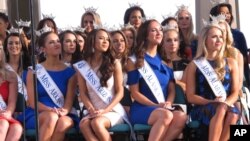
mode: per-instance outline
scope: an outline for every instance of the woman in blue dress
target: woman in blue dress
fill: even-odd
[[[198,120],[202,125],[209,126],[208,137],[209,141],[225,141],[229,140],[229,129],[230,124],[236,124],[239,116],[239,112],[237,108],[232,105],[237,101],[239,89],[239,73],[238,66],[235,60],[231,58],[225,58],[225,37],[223,31],[218,23],[213,22],[205,26],[201,31],[199,40],[197,53],[194,61],[191,62],[188,67],[187,84],[186,83],[188,101],[195,105],[191,112],[191,116],[192,120]],[[201,66],[211,66],[211,69],[207,69],[203,71],[205,69],[200,69]],[[201,63],[197,63],[197,60],[208,60]],[[216,76],[211,79],[210,75],[211,76]],[[219,92],[223,92],[222,96],[218,91]],[[214,82],[218,82],[217,84]]]
[[[37,80],[38,104],[38,108],[39,116],[38,114],[39,126],[39,141],[60,141],[64,140],[65,132],[69,129],[78,124],[77,122],[78,120],[76,115],[71,113],[76,86],[76,75],[74,69],[70,67],[68,67],[58,58],[61,53],[61,46],[58,35],[55,33],[50,31],[47,26],[43,30],[47,32],[41,34],[38,40],[38,44],[41,49],[44,53],[46,57],[45,61],[37,65],[37,74],[38,82]],[[34,93],[33,70],[29,70],[27,76],[27,86],[28,98],[28,107],[25,112],[26,113],[25,117],[26,123],[26,129],[35,129],[34,97],[35,93]],[[41,73],[43,77],[47,79],[40,79]],[[45,89],[44,85],[48,86]],[[53,97],[54,93],[57,96]],[[48,89],[52,87],[54,89]]]
[[[148,141],[163,140],[172,140],[178,137],[184,128],[187,117],[184,112],[172,109],[172,105],[175,97],[175,84],[172,70],[164,64],[157,50],[158,50],[163,37],[163,33],[162,28],[158,21],[154,20],[148,20],[140,26],[138,32],[137,41],[138,45],[135,51],[135,61],[132,60],[133,56],[129,59],[127,64],[128,70],[128,82],[132,96],[135,100],[132,105],[130,110],[131,122],[134,124],[147,124],[152,126],[149,136]],[[147,63],[150,67],[147,68],[153,72],[149,76],[155,76],[154,79],[149,78],[151,82],[154,81],[153,83],[147,83],[142,74],[139,70],[145,66]],[[162,93],[158,96],[155,96],[155,88],[159,86],[159,92]],[[150,85],[156,83],[160,83],[152,89]]]

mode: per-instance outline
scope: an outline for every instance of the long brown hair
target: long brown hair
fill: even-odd
[[[115,56],[111,50],[112,42],[110,40],[110,36],[108,32],[104,29],[95,29],[91,31],[87,37],[86,43],[84,49],[84,59],[87,60],[91,60],[93,56],[94,52],[94,48],[95,44],[96,36],[99,31],[103,31],[107,33],[109,38],[109,47],[107,51],[102,54],[102,63],[99,70],[102,76],[101,75],[100,81],[101,85],[107,87],[107,82],[108,80],[112,75],[114,71],[114,66]]]

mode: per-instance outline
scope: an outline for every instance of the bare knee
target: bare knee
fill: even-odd
[[[235,113],[229,112],[228,111],[225,122],[227,124],[236,124],[237,120],[239,119],[239,115]]]
[[[151,113],[148,123],[151,124],[155,123],[156,122],[160,122],[163,124],[161,125],[167,126],[169,125],[173,118],[173,113],[171,111],[163,109],[157,109]]]
[[[9,125],[8,121],[7,121],[3,119],[1,119],[0,122],[0,134],[7,133],[9,126]]]
[[[86,119],[87,120],[81,120],[80,124],[79,125],[80,129],[83,130],[86,128],[88,128],[90,125],[90,120]]]
[[[64,118],[59,118],[59,120],[57,122],[56,128],[55,132],[60,133],[65,133],[69,128],[73,127],[73,122],[71,118],[69,117],[64,116],[66,117]]]
[[[57,114],[52,112],[42,112],[44,113],[40,113],[39,116],[39,122],[40,120],[39,124],[42,126],[44,125],[48,127],[48,128],[53,127],[55,126],[59,118]]]
[[[105,129],[105,124],[102,118],[102,120],[101,120],[97,118],[94,119],[90,121],[92,122],[90,123],[92,128],[93,129],[95,133],[100,133],[104,130],[102,129]]]
[[[173,119],[175,126],[180,127],[184,127],[186,122],[188,118],[188,116],[186,115],[187,114],[181,111],[174,111],[173,114],[174,115]]]
[[[19,124],[13,124],[11,125],[10,125],[7,138],[13,140],[19,140],[21,137],[23,130],[22,126]]]

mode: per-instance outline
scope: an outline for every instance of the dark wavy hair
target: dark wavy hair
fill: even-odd
[[[3,21],[6,23],[10,23],[9,24],[7,28],[8,29],[12,28],[11,27],[11,24],[8,17],[5,13],[0,12],[0,18],[4,20]]]
[[[73,34],[75,36],[76,40],[76,49],[74,53],[72,54],[72,58],[70,63],[73,64],[81,60],[82,58],[80,50],[80,46],[77,41],[77,37],[75,33],[76,32],[74,32],[70,30],[66,30],[62,32],[59,34],[59,39],[62,46],[62,54],[65,52],[63,48],[63,42],[66,34]]]
[[[45,18],[41,20],[40,20],[37,26],[37,30],[39,30],[43,28],[47,20],[48,21],[49,21],[53,24],[54,28],[54,32],[57,33],[58,33],[58,29],[56,24],[54,20],[51,18]]]
[[[142,16],[142,18],[145,18],[145,14],[143,9],[141,7],[137,6],[134,6],[129,8],[125,11],[124,18],[124,24],[128,24],[129,22],[130,15],[131,15],[133,11],[137,10],[140,11],[140,12]]]
[[[223,7],[227,7],[228,8],[231,15],[231,19],[229,23],[230,27],[232,23],[234,18],[232,12],[232,6],[228,3],[221,3],[213,7],[210,11],[210,15],[215,16],[219,15],[220,13],[220,8]],[[212,20],[210,17],[210,22]]]
[[[30,65],[31,65],[31,61],[30,56],[28,50],[28,48],[21,37],[20,37],[19,33],[10,33],[6,38],[4,42],[4,49],[6,56],[6,62],[8,63],[10,60],[10,56],[8,52],[7,46],[8,44],[8,40],[9,38],[15,36],[13,37],[18,37],[20,41],[22,47],[21,50],[21,58],[19,59],[18,70],[17,69],[18,73],[24,71],[22,70],[27,70]]]
[[[112,75],[114,71],[114,67],[115,55],[113,51],[111,50],[112,46],[112,43],[110,39],[111,39],[109,33],[104,29],[94,29],[88,34],[86,42],[84,49],[84,60],[86,60],[87,61],[92,59],[93,57],[95,44],[96,36],[98,32],[103,31],[107,33],[109,38],[109,47],[107,51],[102,54],[102,63],[99,69],[101,74],[100,82],[102,86],[107,87],[107,82],[108,80]]]
[[[120,34],[123,38],[125,42],[125,49],[123,53],[118,53],[120,54],[116,53],[115,53],[115,57],[118,59],[121,59],[121,63],[124,71],[124,68],[127,63],[128,55],[129,51],[127,38],[126,37],[124,33],[120,30],[115,30],[117,31],[113,31],[110,33],[112,37],[113,36],[116,34]],[[112,45],[112,50],[115,52],[114,45],[113,47]]]

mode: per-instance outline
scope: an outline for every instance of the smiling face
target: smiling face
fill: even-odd
[[[139,28],[142,23],[142,15],[140,11],[141,10],[134,10],[131,14],[129,18],[129,23],[135,27],[137,30]]]
[[[113,47],[116,53],[123,53],[125,50],[125,40],[121,34],[117,32],[118,33],[115,33],[112,37],[113,43]]]
[[[12,56],[16,56],[21,54],[22,45],[21,44],[20,38],[17,36],[10,36],[7,41],[7,50],[9,55]]]
[[[231,22],[231,18],[232,16],[227,6],[222,6],[221,8],[220,6],[219,13],[225,15],[226,16],[226,20],[229,24]]]

